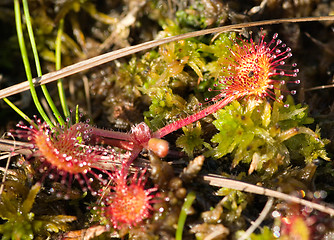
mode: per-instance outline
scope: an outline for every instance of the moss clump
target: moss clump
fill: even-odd
[[[64,231],[69,229],[68,222],[72,222],[76,220],[76,217],[72,216],[58,215],[43,215],[37,216],[32,210],[37,195],[41,187],[40,183],[35,184],[30,190],[16,181],[6,181],[4,191],[1,195],[0,208],[0,218],[7,221],[0,225],[0,231],[3,240],[12,239],[21,239],[25,240],[34,239],[41,237],[51,236],[51,232],[57,233],[60,231]]]
[[[182,128],[184,134],[177,139],[176,144],[178,147],[182,148],[185,153],[191,158],[195,155],[194,154],[195,150],[201,150],[203,145],[204,141],[201,137],[202,133],[201,126],[200,122],[197,122],[195,127],[192,125],[187,126]]]
[[[177,120],[175,117],[184,117],[183,111],[187,114],[191,114],[195,113],[200,105],[200,101],[211,98],[214,94],[207,89],[213,88],[214,82],[222,73],[222,68],[225,57],[229,54],[227,46],[231,45],[235,36],[234,34],[221,34],[212,44],[208,44],[210,38],[203,38],[199,41],[194,39],[188,39],[173,43],[168,44],[160,47],[158,52],[152,51],[144,56],[140,63],[146,65],[145,75],[140,74],[143,84],[140,88],[141,92],[151,98],[151,104],[148,111],[144,112],[144,116],[150,121],[146,122],[154,129],[161,127],[169,122]],[[172,25],[166,28],[161,34],[168,36],[177,34],[179,30],[175,30],[171,22]],[[148,60],[147,56],[155,56]]]
[[[309,163],[319,157],[328,160],[324,147],[327,141],[321,140],[318,131],[314,132],[309,128],[303,125],[313,123],[313,118],[308,117],[307,107],[303,107],[299,104],[295,105],[291,96],[288,96],[285,104],[274,102],[272,108],[267,101],[258,101],[254,99],[245,99],[241,102],[235,101],[225,108],[220,110],[214,115],[216,119],[213,123],[219,132],[212,138],[212,142],[218,145],[213,150],[208,152],[208,154],[218,159],[230,153],[233,160],[232,167],[236,166],[241,162],[249,164],[249,173],[252,173],[254,170],[271,175],[277,171],[280,166],[287,166],[293,161],[303,160],[305,163]]]
[[[170,120],[179,114],[184,110],[185,100],[178,95],[173,93],[171,89],[166,87],[167,88],[152,88],[149,94],[152,98],[152,102],[150,106],[148,111],[144,113],[144,116],[151,119],[150,124],[153,129],[158,128],[164,125],[166,120]]]
[[[241,226],[245,223],[243,217],[242,219],[242,214],[243,210],[247,207],[247,205],[251,203],[252,199],[250,195],[243,192],[232,189],[226,188],[221,188],[217,193],[218,196],[223,196],[223,198],[220,203],[224,208],[224,210],[222,214],[222,218],[224,219],[226,225],[235,224],[239,226]]]

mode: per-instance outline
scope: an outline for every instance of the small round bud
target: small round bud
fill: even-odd
[[[158,156],[162,158],[166,156],[168,153],[169,149],[169,145],[167,141],[161,139],[155,138],[151,138],[148,142],[148,150],[152,151],[153,152]]]

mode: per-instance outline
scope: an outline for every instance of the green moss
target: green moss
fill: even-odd
[[[243,211],[251,201],[251,197],[247,194],[243,192],[228,188],[222,188],[218,190],[217,195],[219,196],[223,196],[223,199],[222,199],[220,204],[223,206],[224,210],[222,214],[222,218],[224,219],[226,225],[233,224],[237,224],[237,222],[240,227],[244,222],[242,218],[242,213]]]
[[[75,221],[76,217],[72,216],[58,215],[43,215],[37,216],[33,211],[33,206],[35,203],[36,197],[41,187],[40,183],[35,184],[30,190],[17,180],[15,181],[9,180],[4,183],[5,187],[3,193],[1,194],[0,209],[0,218],[6,221],[6,222],[0,225],[0,231],[3,240],[12,239],[34,239],[39,236],[50,236],[50,233],[68,230],[69,227],[67,223]]]
[[[151,119],[150,124],[151,128],[156,129],[160,127],[165,125],[167,121],[172,119],[179,114],[185,109],[185,105],[186,103],[184,99],[178,95],[173,93],[171,89],[166,87],[162,88],[152,88],[146,93],[151,97],[152,101],[148,111],[144,112],[144,116]]]
[[[267,101],[257,101],[254,99],[245,99],[240,102],[235,101],[215,114],[216,119],[213,123],[219,132],[212,138],[212,142],[218,145],[213,150],[206,153],[218,159],[228,154],[232,154],[232,167],[237,166],[241,162],[249,164],[249,174],[255,170],[266,173],[270,175],[277,171],[280,166],[288,166],[291,161],[296,161],[302,159],[305,163],[309,163],[319,157],[328,160],[325,149],[324,148],[326,141],[320,139],[319,134],[304,126],[314,121],[308,117],[307,108],[300,105],[295,105],[291,96],[288,96],[285,104],[274,102],[272,108]]]
[[[196,28],[201,28],[199,29],[206,28],[207,26],[206,19],[201,13],[203,12],[204,8],[202,4],[199,4],[195,10],[193,6],[185,10],[176,12],[176,17],[178,21],[181,25],[188,26]]]
[[[196,102],[200,103],[197,99],[201,100],[212,97],[216,94],[208,92],[208,88],[213,88],[214,83],[218,77],[222,75],[222,68],[225,63],[225,59],[229,54],[228,46],[232,46],[233,40],[236,34],[220,34],[211,45],[210,42],[211,37],[204,37],[199,40],[191,38],[180,41],[167,44],[159,47],[158,51],[152,51],[146,54],[139,60],[137,60],[136,75],[142,81],[142,86],[138,88],[142,94],[149,96],[151,100],[151,104],[148,111],[144,113],[148,124],[154,129],[161,127],[171,121],[178,120],[174,117],[183,117],[182,112],[186,111],[187,114],[193,114],[198,108],[199,104],[196,106],[191,102],[194,98],[192,95],[189,99],[189,94],[195,94]],[[163,36],[177,35],[184,31],[173,22],[169,21],[164,27],[164,31],[160,33]]]
[[[200,122],[196,122],[196,127],[193,127],[193,125],[189,125],[185,127],[182,128],[184,134],[177,139],[176,142],[176,146],[183,149],[183,150],[188,156],[192,158],[194,155],[194,151],[197,150],[201,150],[203,146],[204,141],[201,137],[202,133],[201,125]]]

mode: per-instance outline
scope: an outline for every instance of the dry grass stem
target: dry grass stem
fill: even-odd
[[[270,197],[267,202],[265,206],[261,212],[259,216],[256,220],[256,221],[252,223],[252,224],[240,238],[239,240],[243,240],[248,239],[251,234],[256,230],[264,220],[270,211],[274,201],[274,198]]]
[[[228,179],[218,175],[210,174],[203,176],[203,180],[209,183],[210,185],[220,187],[224,187],[237,190],[266,196],[284,200],[284,201],[297,203],[328,214],[334,217],[334,209],[320,204],[311,202],[304,199],[300,199],[300,198],[283,193],[273,190],[262,187],[232,179]]]
[[[196,37],[208,34],[224,32],[247,27],[261,26],[285,23],[292,23],[316,21],[334,21],[334,16],[323,16],[319,17],[293,18],[278,19],[258,21],[254,22],[237,24],[202,30],[156,40],[151,41],[110,52],[73,64],[56,71],[45,74],[40,77],[34,78],[33,80],[36,86],[49,83],[69,76],[103,64],[114,60],[126,56],[171,42],[193,37]],[[19,84],[0,90],[0,99],[11,96],[29,89],[28,81],[26,81]]]

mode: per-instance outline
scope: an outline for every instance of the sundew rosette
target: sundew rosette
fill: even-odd
[[[38,171],[44,175],[40,180],[42,183],[46,177],[54,181],[59,181],[70,189],[73,180],[77,180],[84,191],[90,190],[94,196],[96,193],[91,186],[94,177],[101,181],[105,181],[102,176],[102,174],[97,174],[94,169],[101,171],[108,174],[107,172],[97,167],[94,164],[100,161],[104,153],[102,149],[87,144],[90,140],[91,133],[89,124],[80,122],[73,125],[67,124],[61,127],[59,126],[51,128],[45,123],[43,123],[37,118],[36,123],[26,127],[22,122],[17,125],[20,129],[13,132],[12,135],[25,139],[32,143],[35,153],[32,155],[38,158],[41,163],[38,168]],[[112,155],[116,157],[113,153]]]
[[[145,176],[146,170],[136,170],[133,174],[129,174],[129,168],[124,165],[123,163],[121,169],[115,169],[111,180],[112,184],[107,191],[101,193],[103,206],[101,207],[95,207],[99,212],[101,217],[105,219],[109,227],[113,227],[115,229],[128,229],[140,225],[143,221],[151,216],[151,212],[153,209],[152,205],[155,201],[154,199],[156,195],[153,193],[158,190],[156,187],[152,188],[145,188],[146,182]]]
[[[253,96],[259,99],[264,99],[268,97],[282,103],[283,95],[276,97],[275,89],[281,90],[282,86],[287,82],[284,78],[292,77],[296,77],[299,71],[296,67],[296,62],[290,65],[286,64],[287,59],[292,56],[291,49],[278,38],[278,34],[274,34],[270,42],[268,43],[264,41],[266,35],[262,34],[259,42],[254,42],[253,38],[249,40],[235,40],[234,44],[229,48],[230,54],[228,57],[222,56],[216,61],[215,70],[211,70],[211,74],[218,80],[214,85],[215,89],[209,88],[208,91],[217,91],[220,93],[210,100],[213,104],[192,115],[167,125],[153,133],[152,136],[156,138],[161,138],[170,133],[182,127],[197,121],[206,116],[215,112],[235,100],[242,98]],[[300,82],[299,80],[291,81],[290,79],[289,82],[296,83]],[[290,94],[295,94],[295,89]],[[209,101],[209,99],[204,100]]]
[[[285,63],[291,56],[292,58],[291,48],[286,46],[278,37],[278,33],[275,33],[269,43],[265,42],[265,34],[261,34],[259,42],[255,42],[252,38],[249,41],[240,39],[239,41],[235,41],[234,45],[229,49],[231,54],[225,59],[223,69],[222,67],[223,76],[219,77],[217,83],[213,85],[221,92],[211,100],[217,100],[223,97],[234,96],[237,98],[248,96],[255,96],[258,98],[262,98],[269,97],[278,101],[282,100],[283,96],[276,98],[274,91],[275,88],[280,89],[280,85],[284,85],[286,82],[286,77],[296,77],[299,70],[296,63],[290,65]],[[288,81],[294,83],[299,83],[299,80],[292,81]],[[295,94],[296,91],[292,90],[290,94]]]

